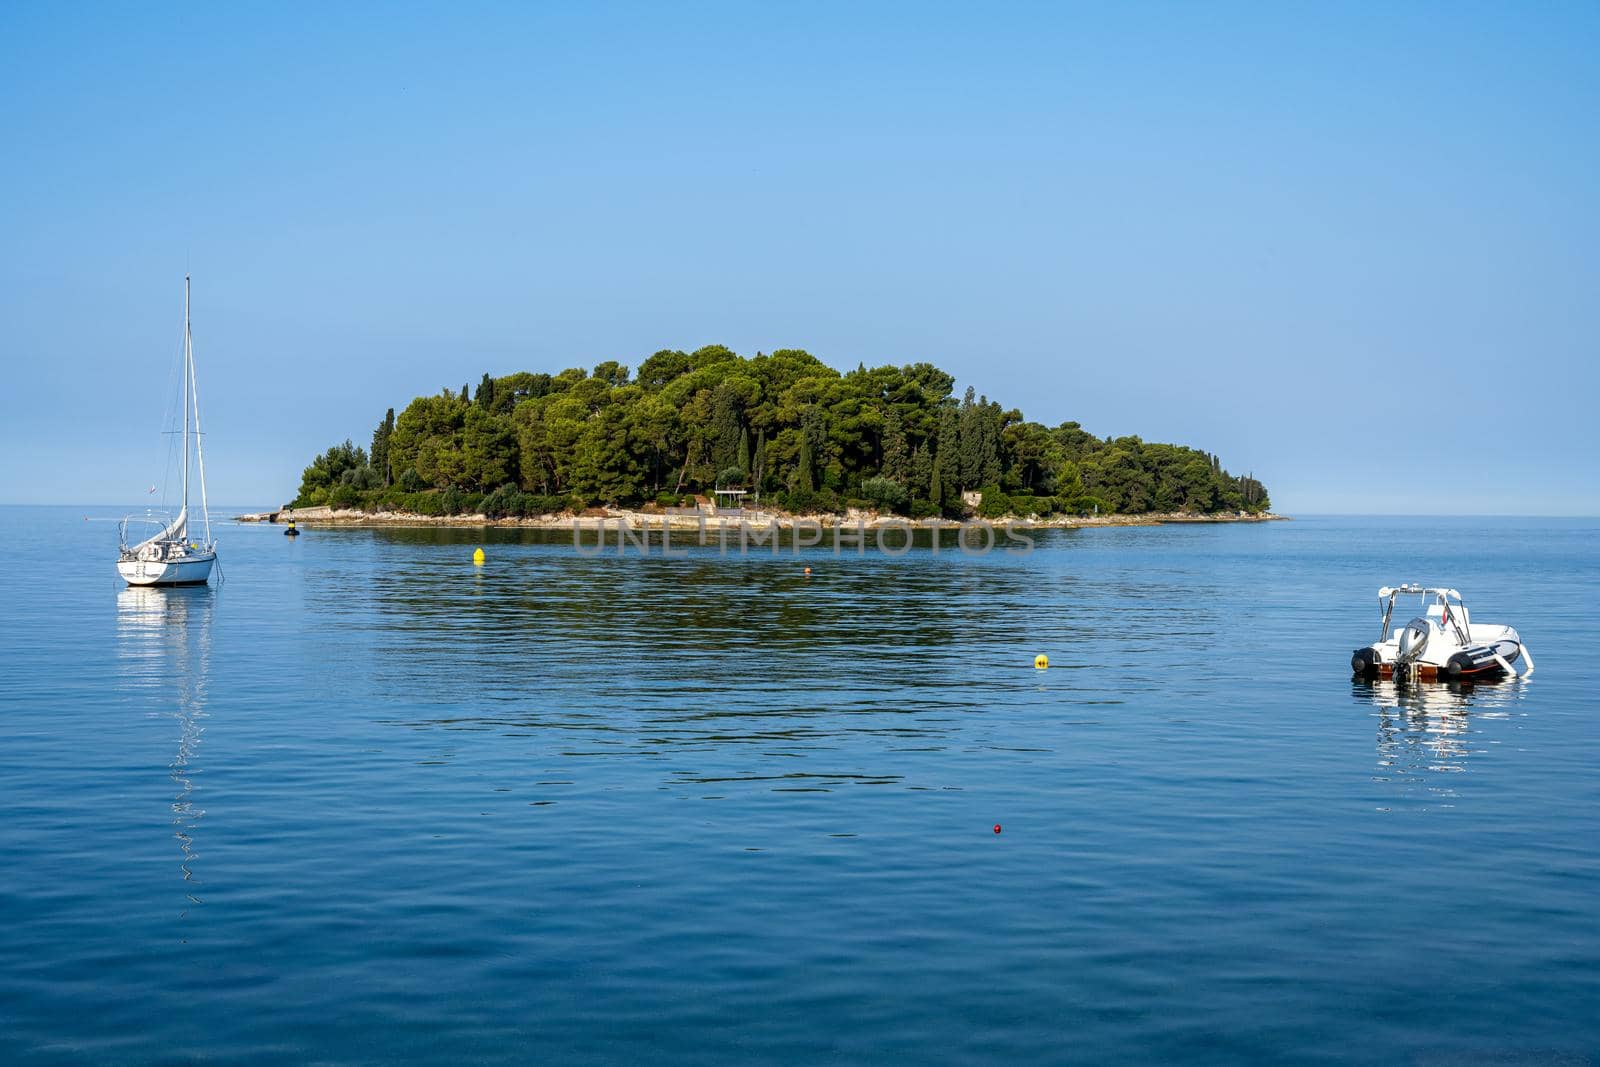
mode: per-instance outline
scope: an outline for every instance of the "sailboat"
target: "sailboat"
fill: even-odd
[[[216,543],[211,534],[206,493],[202,440],[190,324],[190,279],[186,274],[183,358],[182,502],[176,517],[150,515],[124,518],[119,527],[119,557],[116,568],[123,579],[133,586],[197,585],[206,583],[217,560]],[[189,526],[191,450],[198,468],[204,536],[199,540],[191,540]],[[154,535],[130,545],[130,528],[146,529],[158,527]]]

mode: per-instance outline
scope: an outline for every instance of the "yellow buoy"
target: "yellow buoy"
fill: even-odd
[[[1046,669],[1049,665],[1048,657],[1044,654],[1040,654],[1035,657],[1034,663],[1035,669]]]
[[[472,559],[475,566],[482,566],[485,562],[485,553],[480,547],[474,550]]]

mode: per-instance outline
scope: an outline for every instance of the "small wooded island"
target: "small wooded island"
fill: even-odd
[[[715,344],[690,353],[665,349],[647,358],[634,374],[614,360],[586,370],[483,376],[477,387],[416,398],[397,415],[391,407],[373,432],[370,451],[346,439],[307,465],[293,508],[320,507],[424,516],[483,515],[491,519],[579,512],[598,506],[674,507],[718,490],[743,489],[762,504],[795,514],[840,514],[851,508],[918,519],[979,513],[983,517],[1169,513],[1266,515],[1269,493],[1253,476],[1229,474],[1214,454],[1183,446],[1143,442],[1139,437],[1095,438],[1074,421],[1048,428],[967,389],[963,399],[953,396],[954,377],[927,363],[837,371],[803,350],[786,349],[746,358]]]

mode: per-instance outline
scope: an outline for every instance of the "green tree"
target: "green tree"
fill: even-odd
[[[803,492],[813,492],[817,486],[815,474],[815,461],[811,435],[802,431],[800,435],[798,470],[794,487]]]
[[[330,489],[341,484],[341,480],[345,474],[367,466],[367,454],[347,438],[343,443],[333,446],[317,457],[303,471],[300,488],[295,501],[297,506],[309,506],[326,502]]]
[[[984,485],[999,485],[1003,472],[1000,447],[1002,428],[1005,418],[1000,405],[989,402],[986,397],[979,400],[977,421],[979,428],[978,463],[978,482]]]
[[[883,418],[881,471],[884,476],[902,484],[908,480],[910,472],[910,453],[907,436],[900,414],[892,407],[885,412]]]
[[[454,457],[459,454],[468,402],[446,391],[440,396],[415,398],[398,417],[389,439],[389,462],[395,470],[414,469],[428,483],[441,489],[454,483],[453,477],[459,465]]]
[[[975,489],[981,482],[985,464],[984,443],[984,413],[975,399],[975,389],[968,386],[960,408],[957,442],[958,455],[957,484],[961,490]]]
[[[392,484],[394,480],[394,474],[389,459],[389,441],[393,433],[395,424],[395,412],[392,407],[387,410],[384,418],[374,430],[370,452],[370,464],[378,472],[384,486]]]
[[[949,496],[958,495],[961,483],[961,449],[958,412],[954,405],[946,405],[941,413],[937,438],[936,469],[942,490],[941,497],[934,503],[947,504]]]
[[[931,499],[931,484],[934,466],[927,445],[918,445],[912,452],[908,462],[907,489],[913,498]]]
[[[468,488],[489,489],[512,481],[516,478],[518,452],[515,430],[509,419],[495,414],[476,404],[465,415],[461,444],[462,459],[460,479],[454,483]]]

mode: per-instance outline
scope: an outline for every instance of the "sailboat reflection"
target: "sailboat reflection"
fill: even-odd
[[[178,745],[168,771],[176,790],[171,805],[174,834],[180,849],[180,864],[188,903],[202,903],[195,891],[200,883],[194,874],[195,832],[205,812],[195,804],[195,783],[191,766],[203,738],[214,597],[211,587],[134,587],[121,590],[117,597],[118,654],[124,686],[136,691],[145,691],[153,715],[171,715],[178,723]]]
[[[1485,722],[1510,719],[1513,706],[1522,699],[1525,685],[1515,682],[1470,684],[1457,682],[1408,685],[1378,679],[1356,678],[1351,681],[1354,699],[1375,705],[1379,720],[1377,746],[1379,766],[1393,774],[1454,773],[1466,770],[1466,760],[1474,751],[1474,738],[1483,735]]]

